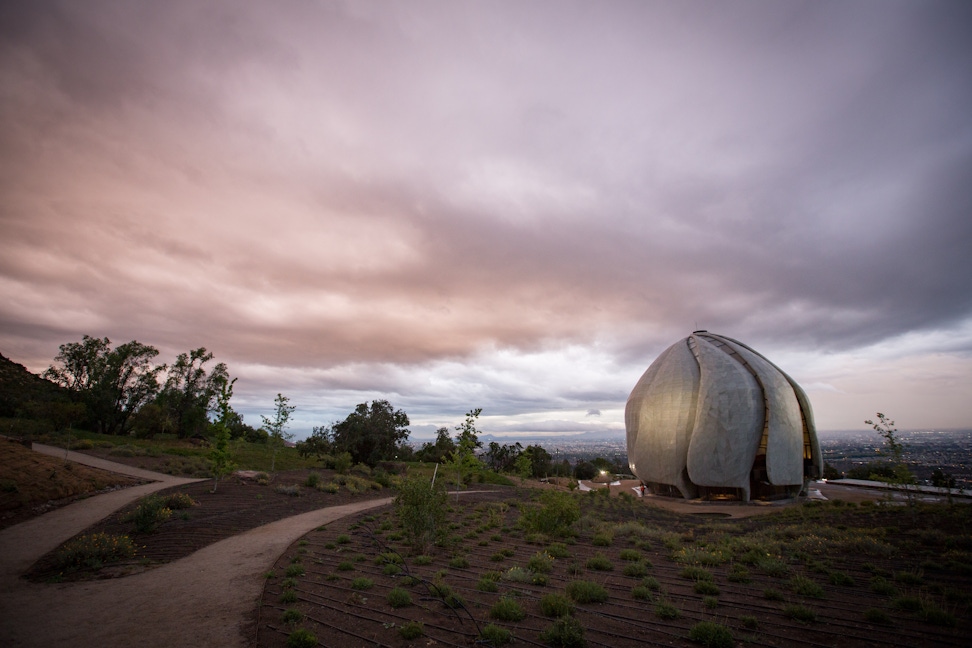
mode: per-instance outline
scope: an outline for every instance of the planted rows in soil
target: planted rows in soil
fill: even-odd
[[[706,620],[726,626],[736,640],[752,646],[967,646],[972,560],[969,507],[931,507],[920,511],[830,504],[798,505],[786,511],[743,521],[724,522],[663,511],[634,498],[578,495],[582,513],[572,537],[546,538],[524,532],[516,525],[523,507],[532,506],[530,492],[505,492],[464,496],[458,504],[450,501],[448,540],[418,556],[405,541],[393,508],[335,523],[308,534],[285,553],[268,576],[258,616],[257,645],[267,648],[285,646],[291,633],[303,628],[328,646],[474,645],[489,624],[509,630],[519,645],[551,645],[541,636],[556,620],[543,614],[540,599],[550,594],[566,594],[570,582],[587,581],[605,588],[608,598],[602,603],[574,603],[574,613],[589,647],[695,645],[688,638],[693,625]],[[514,600],[525,616],[517,621],[497,619],[497,604],[504,598]],[[423,635],[410,641],[400,635],[403,624],[421,622]],[[400,596],[403,588],[412,604],[394,607],[388,596]],[[495,585],[484,583],[492,571]]]

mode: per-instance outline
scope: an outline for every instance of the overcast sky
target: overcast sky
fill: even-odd
[[[903,428],[972,427],[972,3],[966,1],[652,2],[240,2],[31,1],[0,4],[0,352],[38,372],[49,366],[60,345],[88,335],[153,344],[170,363],[177,353],[204,345],[239,378],[234,405],[254,425],[281,391],[298,407],[294,432],[342,419],[359,403],[385,397],[411,416],[414,436],[459,423],[468,409],[483,407],[486,432],[623,430],[623,404],[641,374],[665,348],[699,328],[736,338],[766,355],[807,389],[820,429],[867,429],[862,420],[885,411]]]

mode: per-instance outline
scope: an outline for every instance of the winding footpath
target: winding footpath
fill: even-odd
[[[182,559],[130,577],[97,581],[39,585],[19,578],[36,560],[72,536],[134,500],[161,489],[197,481],[147,471],[69,451],[69,460],[120,473],[157,481],[85,499],[0,531],[0,645],[6,648],[42,646],[162,648],[187,647],[240,648],[252,643],[252,614],[263,591],[264,575],[289,545],[314,528],[354,513],[391,503],[391,497],[316,510],[259,527],[211,545]],[[64,449],[34,444],[33,450],[64,457]]]

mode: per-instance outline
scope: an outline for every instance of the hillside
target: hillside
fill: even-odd
[[[42,411],[47,404],[55,402],[68,402],[70,398],[69,391],[30,372],[23,366],[0,354],[0,417],[17,418],[35,418],[39,409]]]

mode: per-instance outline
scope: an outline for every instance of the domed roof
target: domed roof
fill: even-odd
[[[697,331],[669,347],[649,367],[631,392],[625,410],[628,456],[632,472],[657,490],[674,487],[687,499],[703,494],[733,493],[747,502],[751,496],[779,497],[797,494],[807,478],[820,476],[822,463],[809,400],[803,390],[786,374],[756,351],[733,339],[703,331]]]

